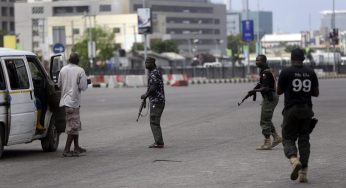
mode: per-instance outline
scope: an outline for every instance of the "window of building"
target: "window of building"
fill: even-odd
[[[4,16],[8,16],[8,12],[7,9],[8,11],[7,7],[1,7],[1,15]]]
[[[14,22],[10,22],[10,32],[13,33],[14,33],[15,29],[15,25]]]
[[[53,7],[53,15],[55,16],[60,15],[69,14],[73,13],[73,8],[71,7]]]
[[[53,16],[58,16],[75,15],[82,15],[89,12],[89,6],[72,6],[68,7],[64,6],[65,7],[53,7]]]
[[[11,7],[9,8],[9,12],[10,10],[9,15],[13,17],[14,15],[14,9],[15,8]]]
[[[39,36],[39,32],[37,30],[33,30],[32,32],[32,36]]]
[[[56,43],[60,43],[64,44],[66,43],[66,39],[65,28],[64,26],[54,26],[53,29],[53,41],[54,45]]]
[[[40,19],[32,19],[32,25],[34,26],[38,26],[39,20]]]
[[[32,7],[32,14],[43,14],[44,12],[44,7]]]
[[[7,31],[8,29],[7,25],[9,24],[5,21],[3,21],[2,24],[2,30],[3,30]]]
[[[33,48],[39,48],[39,42],[35,41],[33,43]]]
[[[113,29],[113,33],[120,33],[120,28],[116,27],[114,28]]]
[[[215,19],[214,22],[216,24],[220,24],[220,20],[219,19]]]
[[[134,4],[133,6],[133,10],[136,11],[138,10],[136,9],[143,8],[143,4]]]
[[[78,13],[82,13],[89,12],[89,7],[87,6],[77,6],[76,9],[76,11],[74,12]]]
[[[22,89],[29,89],[29,80],[26,68],[23,59],[16,59],[12,60],[5,60],[5,62],[9,78],[10,82],[11,89],[15,90]]]
[[[80,30],[75,28],[73,30],[73,34],[76,35],[80,34]]]
[[[111,12],[111,5],[107,4],[108,5],[100,5],[99,10],[101,12]]]

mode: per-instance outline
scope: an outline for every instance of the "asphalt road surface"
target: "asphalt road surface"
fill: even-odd
[[[255,83],[193,85],[188,87],[174,88],[166,86],[166,96],[167,102],[162,118],[163,135],[166,146],[164,149],[148,149],[148,145],[153,143],[153,138],[149,125],[148,116],[141,118],[137,124],[136,119],[140,102],[140,96],[145,92],[145,88],[120,88],[116,89],[98,88],[91,88],[84,93],[81,111],[82,125],[83,129],[80,135],[80,144],[88,150],[86,154],[80,157],[62,158],[62,152],[66,139],[66,134],[61,134],[58,152],[48,153],[42,152],[39,142],[6,147],[4,155],[0,162],[0,188],[16,187],[31,188],[44,187],[83,188],[114,187],[145,188],[180,187],[213,188],[264,187],[276,188],[281,187],[312,187],[316,188],[337,187],[346,188],[346,140],[346,114],[346,79],[340,79],[335,80],[320,80],[320,97],[313,99],[315,115],[320,120],[311,136],[311,153],[308,177],[310,183],[304,185],[289,179],[291,167],[288,161],[284,156],[282,144],[270,151],[256,151],[256,147],[263,142],[259,121],[261,96],[255,103],[250,99],[238,107],[237,102],[253,87]],[[283,96],[281,96],[273,118],[274,123],[279,132],[282,120]]]

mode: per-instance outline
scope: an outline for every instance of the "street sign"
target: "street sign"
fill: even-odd
[[[56,53],[61,53],[65,51],[65,49],[64,45],[60,43],[57,43],[53,45],[53,52]]]
[[[138,10],[137,8],[138,22],[138,33],[141,34],[148,34],[152,33],[152,26],[151,9],[149,8],[139,8]]]
[[[252,41],[253,39],[254,41],[254,25],[253,20],[243,20],[242,23],[242,40],[248,42]]]

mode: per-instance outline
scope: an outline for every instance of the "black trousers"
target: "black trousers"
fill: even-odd
[[[160,145],[164,145],[163,137],[162,136],[162,132],[160,124],[161,116],[163,112],[165,105],[165,103],[159,103],[157,104],[150,104],[150,125],[154,138],[156,144]]]
[[[282,133],[283,141],[284,152],[286,157],[289,158],[292,156],[296,156],[299,157],[303,168],[307,167],[310,154],[310,145],[309,128],[311,120],[314,114],[311,107],[305,104],[298,104],[300,105],[295,105],[289,108],[284,110],[283,115]],[[296,143],[298,140],[298,150]],[[297,154],[299,149],[299,155]]]

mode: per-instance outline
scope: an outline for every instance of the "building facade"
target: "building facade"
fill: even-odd
[[[267,34],[262,37],[261,42],[261,47],[264,53],[267,54],[274,54],[274,56],[282,56],[283,53],[288,53],[284,51],[287,46],[298,46],[302,47],[303,46],[302,41],[303,43],[303,33],[294,33],[292,34]]]
[[[335,11],[335,28],[338,28],[340,32],[341,31],[346,31],[346,10],[342,10],[338,11]],[[332,28],[332,19],[333,11],[324,11],[322,12],[321,13],[322,16],[321,21],[321,28],[328,28],[328,30],[331,30]]]
[[[15,0],[1,0],[0,3],[0,16],[1,14],[0,21],[0,31],[1,31],[6,34],[13,34],[15,33],[15,29],[14,8],[14,4]]]
[[[145,7],[152,9],[153,34],[148,37],[153,38],[171,39],[177,42],[179,46],[180,52],[183,55],[192,57],[198,53],[210,53],[214,55],[225,55],[225,51],[227,43],[226,22],[226,6],[223,4],[213,4],[208,0],[145,0]],[[135,13],[137,9],[143,7],[143,0],[130,0],[130,12]]]
[[[49,32],[52,28],[48,27],[47,20],[53,17],[66,17],[66,25],[73,25],[78,23],[72,23],[69,18],[77,16],[84,17],[86,27],[98,25],[102,21],[89,21],[97,19],[96,17],[102,15],[133,14],[137,14],[137,9],[143,7],[143,2],[145,2],[144,6],[152,9],[153,32],[148,38],[172,39],[177,42],[182,55],[192,56],[198,53],[211,53],[215,55],[225,55],[225,51],[227,43],[226,22],[226,6],[223,4],[213,4],[208,0],[144,0],[91,0],[87,1],[81,0],[29,0],[15,2],[15,27],[22,49],[32,51],[46,57],[51,50],[51,45],[57,42],[64,44],[69,44],[68,41],[72,42],[70,38],[75,36],[69,34],[68,27],[56,27],[50,37]],[[128,20],[124,19],[119,27],[124,27],[127,33],[132,33],[133,29],[127,28]],[[129,49],[129,45],[124,43],[124,48]],[[140,35],[137,42],[141,42],[142,37]]]
[[[100,27],[104,30],[115,33],[114,43],[120,44],[121,48],[122,48],[128,51],[131,49],[133,43],[138,42],[142,42],[142,37],[138,35],[137,26],[137,14],[116,14],[112,15],[108,15],[84,16],[68,16],[70,17],[61,16],[47,17],[47,25],[48,45],[49,49],[52,49],[53,45],[57,43],[60,43],[64,45],[67,51],[71,51],[71,50],[74,45],[89,28]],[[92,41],[96,40],[91,38],[90,40]]]
[[[273,32],[273,15],[271,11],[250,11],[249,14],[249,19],[254,20],[254,30],[255,40],[257,37],[258,34],[260,39],[266,34],[272,34]],[[244,18],[245,18],[244,14],[243,17]]]
[[[257,39],[257,35],[259,35],[259,39],[260,39],[266,34],[272,34],[273,32],[273,17],[272,12],[268,11],[249,11],[249,19],[254,21],[254,36],[255,40]],[[242,28],[241,23],[242,25],[242,20],[245,20],[247,16],[245,12],[243,10],[242,12],[238,11],[232,11],[227,13],[227,31],[228,35],[236,35],[241,33],[242,32]]]
[[[19,41],[22,49],[32,51],[42,56],[47,57],[51,50],[49,48],[51,43],[56,42],[66,44],[66,37],[69,36],[65,33],[66,29],[60,28],[56,28],[56,31],[53,37],[48,35],[48,30],[49,30],[47,22],[48,18],[53,17],[60,17],[62,16],[68,19],[67,22],[71,23],[68,18],[72,16],[85,17],[86,27],[91,27],[93,23],[93,20],[96,15],[125,14],[129,12],[127,0],[101,0],[103,1],[95,0],[90,0],[86,1],[80,0],[29,0],[27,1],[17,1],[15,4],[15,26]],[[126,24],[126,19],[122,21]],[[59,37],[59,40],[54,40]]]

